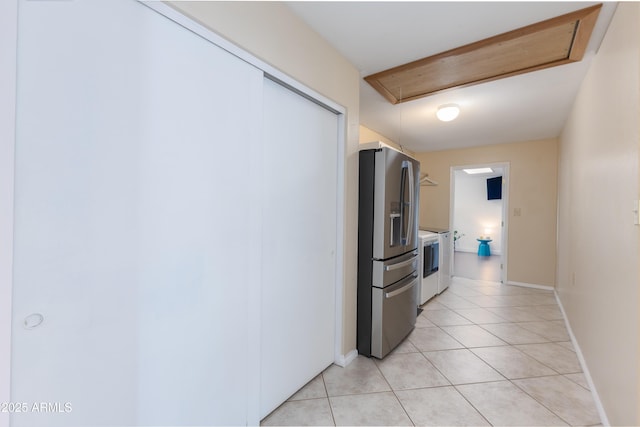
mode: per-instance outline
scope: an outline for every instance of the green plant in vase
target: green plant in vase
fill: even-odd
[[[456,230],[454,230],[454,251],[456,247],[456,244],[457,240],[465,236],[465,234],[462,234],[460,233]]]

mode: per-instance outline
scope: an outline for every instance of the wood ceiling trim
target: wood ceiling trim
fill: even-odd
[[[578,61],[582,60],[602,4],[594,6],[553,18],[399,66],[365,77],[366,81],[391,103],[395,104],[420,98],[449,89],[468,86]]]

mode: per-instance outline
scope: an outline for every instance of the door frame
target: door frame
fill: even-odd
[[[18,0],[0,1],[0,62],[7,65],[0,68],[0,127],[0,311],[0,402],[10,402],[11,347],[12,313],[13,255],[14,203],[14,168],[16,101],[17,49]],[[0,412],[0,427],[8,427],[10,422],[9,413]]]
[[[501,267],[500,280],[502,284],[508,283],[508,226],[510,171],[510,162],[494,162],[492,163],[484,163],[450,166],[450,198],[449,223],[452,229],[454,225],[455,195],[455,172],[465,169],[486,167],[497,168],[501,168],[504,170],[503,177],[502,207],[502,230],[501,245],[502,249],[501,254]],[[451,275],[453,275],[454,267],[454,244],[452,244],[450,257],[451,261]],[[453,228],[451,231],[453,240]]]

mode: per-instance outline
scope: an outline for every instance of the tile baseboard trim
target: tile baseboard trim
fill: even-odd
[[[554,291],[555,288],[553,286],[543,285],[533,284],[521,282],[511,281],[507,281],[506,284],[510,286],[515,286],[531,288],[545,290]]]
[[[337,355],[336,359],[334,361],[335,364],[341,367],[345,367],[350,364],[353,360],[355,360],[358,355],[358,351],[354,349],[345,355]]]
[[[603,426],[611,426],[594,383],[579,345],[572,330],[565,311],[561,300],[557,292],[554,290],[555,297],[562,314],[565,324],[565,325],[570,337],[580,364],[590,389],[600,419]]]

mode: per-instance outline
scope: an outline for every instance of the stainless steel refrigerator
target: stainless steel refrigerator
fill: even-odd
[[[359,222],[358,245],[357,346],[359,354],[382,358],[397,346],[414,328],[417,314],[419,274],[418,239],[419,162],[407,155],[387,147],[377,149],[363,150],[359,152]]]

